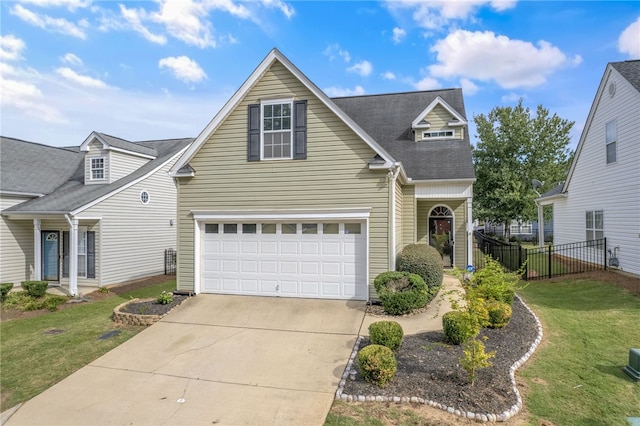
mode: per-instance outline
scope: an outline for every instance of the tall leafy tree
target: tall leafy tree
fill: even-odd
[[[553,188],[565,179],[572,153],[569,148],[570,138],[569,133],[574,123],[559,117],[555,114],[550,115],[549,110],[539,104],[533,116],[529,107],[524,107],[522,98],[515,107],[495,107],[486,115],[482,114],[474,116],[479,141],[473,151],[473,158],[477,180],[474,186],[474,216],[479,219],[488,219],[496,223],[504,223],[508,238],[510,221],[528,221],[537,219],[537,211],[534,200],[537,196],[531,183],[534,178],[545,183],[538,191],[542,193]]]

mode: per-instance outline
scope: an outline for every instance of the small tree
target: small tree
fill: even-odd
[[[495,352],[486,353],[484,344],[475,337],[464,344],[463,355],[460,359],[460,365],[467,371],[470,384],[472,386],[474,385],[478,370],[484,368],[490,367],[493,364],[488,360],[495,356]]]

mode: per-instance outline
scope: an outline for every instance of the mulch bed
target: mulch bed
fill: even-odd
[[[188,298],[188,296],[178,295],[174,295],[172,303],[164,304],[157,303],[156,299],[150,300],[132,301],[121,307],[120,312],[130,313],[130,314],[153,315],[157,315],[161,316],[167,313],[172,309],[177,306]]]
[[[445,344],[443,332],[432,332],[406,336],[401,346],[395,353],[398,364],[398,369],[395,377],[384,389],[366,382],[358,373],[355,382],[347,378],[343,393],[349,395],[400,397],[418,397],[461,410],[477,413],[501,413],[508,410],[518,401],[509,375],[509,368],[527,353],[537,337],[537,325],[534,317],[518,299],[513,303],[513,313],[509,324],[501,329],[483,329],[479,338],[486,337],[485,348],[487,352],[496,351],[495,357],[491,359],[492,366],[478,371],[475,385],[470,387],[466,371],[459,364],[459,360],[462,356],[462,347]],[[360,347],[361,348],[371,343],[365,338]],[[353,365],[357,368],[357,362]]]

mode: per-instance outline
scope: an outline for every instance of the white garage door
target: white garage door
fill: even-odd
[[[286,223],[273,222],[251,223],[208,223],[204,225],[202,243],[202,292],[207,293],[217,293],[290,297],[367,300],[366,263],[366,222],[308,222]]]

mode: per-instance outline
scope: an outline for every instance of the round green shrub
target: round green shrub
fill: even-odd
[[[22,281],[21,286],[31,297],[38,298],[44,296],[48,287],[48,281]]]
[[[512,313],[512,308],[509,303],[493,300],[486,303],[486,307],[488,312],[489,319],[489,323],[488,327],[493,328],[501,328],[507,325],[510,320]]]
[[[4,302],[4,301],[9,293],[13,287],[13,283],[0,283],[0,302]]]
[[[395,376],[397,369],[397,362],[392,350],[385,346],[375,344],[371,344],[361,349],[358,354],[357,358],[360,371],[363,377],[366,381],[377,385],[383,387]]]
[[[399,348],[403,340],[403,330],[400,324],[394,321],[379,321],[371,324],[368,329],[371,342],[374,344],[385,346],[394,351]]]
[[[381,274],[376,277],[374,281],[374,286],[384,309],[388,314],[395,315],[401,315],[409,313],[414,310],[425,306],[428,302],[429,293],[426,285],[424,281],[419,275],[406,272],[389,271]]]
[[[444,271],[442,257],[436,248],[426,244],[410,244],[403,249],[398,258],[397,265],[397,271],[414,273],[422,277],[426,284],[429,291],[429,299],[427,303],[435,297],[441,287],[443,281]]]
[[[445,337],[445,341],[451,344],[459,345],[479,333],[480,327],[471,313],[464,311],[451,311],[444,314],[442,318],[443,330]]]

